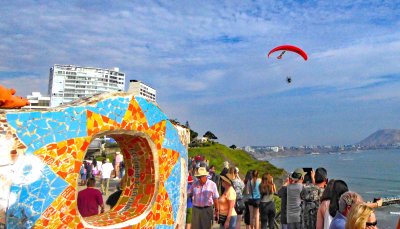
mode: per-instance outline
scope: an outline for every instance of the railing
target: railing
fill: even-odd
[[[381,198],[383,202],[382,205],[383,206],[385,206],[395,204],[400,204],[400,196],[397,196],[393,197],[387,197]],[[375,202],[380,199],[376,198],[375,198],[373,202]]]

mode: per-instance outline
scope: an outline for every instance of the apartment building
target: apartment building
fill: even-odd
[[[96,94],[105,92],[124,91],[125,87],[125,74],[119,71],[119,68],[107,69],[69,65],[61,65],[57,64],[50,68],[49,79],[48,92],[50,96],[50,106],[54,107],[83,97],[87,97]]]
[[[50,105],[50,97],[48,96],[44,96],[39,92],[32,92],[32,94],[27,96],[27,98],[30,103],[29,105],[24,107],[24,108],[29,109],[39,109],[48,108]]]
[[[150,100],[151,101],[156,102],[156,90],[145,84],[140,81],[136,80],[130,80],[128,91],[129,93],[133,93],[134,95],[138,95]]]

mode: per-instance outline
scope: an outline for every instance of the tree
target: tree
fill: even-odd
[[[234,145],[232,145],[228,148],[235,149],[237,148],[237,146],[233,144]]]
[[[198,133],[190,129],[190,137],[191,141],[196,138],[197,138],[198,134]]]
[[[211,140],[214,140],[219,139],[210,131],[208,131],[202,136],[205,137]]]

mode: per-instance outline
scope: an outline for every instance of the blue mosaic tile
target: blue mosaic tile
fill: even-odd
[[[42,115],[40,112],[11,113],[6,116],[7,120],[12,127],[16,129],[16,134],[27,147],[26,154],[31,154],[45,145],[52,143],[55,141],[58,142],[77,137],[82,137],[87,135],[86,122],[86,110],[79,107],[77,108],[69,108],[64,111],[66,112],[47,112]],[[55,136],[53,137],[39,138],[43,133],[47,133]],[[66,119],[69,119],[69,125],[73,127],[72,130],[66,126]],[[37,134],[31,134],[37,131]],[[74,128],[78,127],[78,129]]]
[[[88,107],[87,109],[95,113],[97,113],[101,115],[106,116],[113,120],[114,120],[118,123],[121,123],[124,117],[129,105],[130,98],[117,98],[115,99],[108,99],[100,102],[94,107]]]
[[[74,123],[70,123],[68,127],[68,131],[72,133],[73,132],[77,132],[79,129],[79,123],[77,122],[72,122]]]
[[[147,101],[145,98],[141,97],[135,97],[139,105],[146,117],[149,127],[151,127],[156,124],[164,120],[168,120],[168,118],[156,105],[152,103]]]
[[[36,130],[36,134],[42,136],[46,135],[48,132],[46,129],[41,128],[37,128]]]
[[[182,144],[179,137],[178,133],[176,129],[170,121],[167,121],[166,124],[166,132],[164,140],[162,145],[164,149],[165,148],[168,148],[176,151],[179,152],[180,156],[187,160],[188,154],[186,149]]]
[[[155,228],[158,229],[173,229],[174,227],[174,225],[156,225]]]
[[[165,187],[171,202],[173,213],[174,221],[176,221],[179,206],[180,194],[180,190],[181,189],[177,188],[181,182],[181,160],[178,159],[178,160],[171,172],[170,176],[168,178],[165,182]]]
[[[40,112],[30,112],[29,119],[32,120],[38,120],[42,118],[42,116]]]
[[[46,136],[45,136],[41,139],[43,139],[43,145],[45,145],[52,142],[55,142],[55,136],[51,134],[50,134]]]
[[[33,226],[44,210],[48,208],[55,199],[68,187],[68,183],[57,175],[46,165],[43,168],[41,177],[37,180],[29,184],[25,185],[13,184],[10,191],[17,196],[17,204],[11,205],[7,212],[7,228],[29,228]],[[27,165],[24,169],[24,173],[29,172],[32,167]]]
[[[44,201],[42,200],[35,200],[34,202],[33,200],[32,207],[34,212],[38,212],[42,211],[44,203]]]

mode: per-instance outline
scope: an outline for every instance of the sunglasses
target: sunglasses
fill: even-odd
[[[366,222],[366,227],[371,226],[376,226],[377,225],[377,221],[373,222]]]

